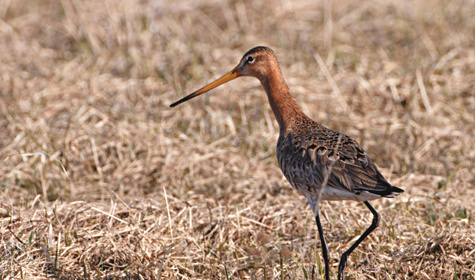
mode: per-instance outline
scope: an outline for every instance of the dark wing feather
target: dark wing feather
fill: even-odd
[[[400,192],[404,191],[389,184],[379,171],[375,165],[356,141],[345,135],[317,124],[310,127],[306,125],[306,130],[300,134],[298,130],[290,132],[279,141],[280,150],[279,162],[285,175],[292,185],[309,185],[321,186],[328,175],[327,185],[337,189],[347,190],[356,194],[366,191],[386,197],[392,196]],[[327,174],[331,171],[330,175]]]

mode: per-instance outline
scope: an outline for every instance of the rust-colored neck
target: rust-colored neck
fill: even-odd
[[[307,118],[290,93],[290,91],[285,81],[277,63],[275,63],[269,70],[266,76],[262,77],[259,79],[267,94],[270,105],[277,120],[278,121],[281,133],[285,132],[298,118]]]

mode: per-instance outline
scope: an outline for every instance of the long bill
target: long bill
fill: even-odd
[[[171,104],[170,107],[174,107],[184,102],[202,94],[221,85],[237,78],[241,76],[242,74],[239,68],[237,67],[231,71],[220,78],[211,83],[196,91]]]

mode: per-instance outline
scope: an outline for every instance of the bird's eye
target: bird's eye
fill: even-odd
[[[248,56],[247,58],[247,62],[251,64],[254,63],[255,59],[253,56]]]

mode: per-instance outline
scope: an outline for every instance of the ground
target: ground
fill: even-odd
[[[308,1],[245,1],[51,0],[47,1],[7,0],[0,3],[0,279],[304,279],[322,279],[322,258],[314,218],[305,198],[289,186],[279,169],[274,153],[279,130],[261,85],[254,78],[241,78],[172,109],[168,105],[232,69],[247,50],[260,44],[273,48],[294,97],[310,117],[357,140],[392,184],[406,190],[400,197],[373,201],[382,218],[380,225],[349,257],[347,279],[475,279],[475,135],[475,2],[423,0],[405,1]],[[371,213],[359,202],[323,202],[321,206],[323,225],[332,259],[331,278],[336,279],[338,258],[371,222]]]

